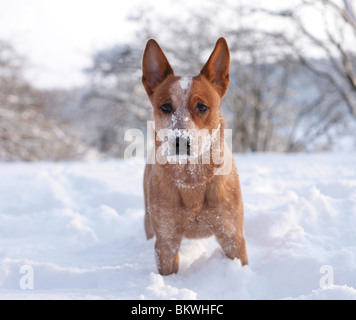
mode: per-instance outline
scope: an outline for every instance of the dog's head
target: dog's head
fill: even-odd
[[[165,146],[162,150],[165,156],[186,155],[193,157],[199,156],[208,150],[207,146],[214,137],[214,132],[221,129],[221,118],[220,113],[221,101],[227,90],[229,83],[229,71],[230,59],[228,46],[224,38],[220,38],[217,42],[213,52],[199,75],[186,77],[176,76],[163,51],[155,40],[149,40],[146,47],[143,58],[143,74],[142,81],[153,107],[156,134],[161,145]]]

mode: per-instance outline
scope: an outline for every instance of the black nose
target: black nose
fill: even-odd
[[[176,137],[176,155],[182,154],[183,155],[190,155],[190,138],[188,137],[189,138]]]

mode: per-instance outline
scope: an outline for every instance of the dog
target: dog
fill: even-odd
[[[142,82],[153,108],[156,162],[146,164],[144,175],[145,216],[144,222],[147,239],[156,237],[155,250],[158,272],[165,276],[179,272],[179,249],[183,237],[190,239],[215,236],[226,256],[231,259],[240,259],[242,266],[247,265],[248,261],[243,224],[243,204],[238,173],[230,151],[224,141],[225,124],[220,111],[222,100],[229,86],[230,53],[226,40],[221,37],[216,43],[214,50],[199,75],[191,77],[176,76],[164,53],[157,42],[151,38],[147,43],[142,60]],[[214,150],[212,141],[219,142],[220,148],[215,153],[221,156],[219,161],[213,161]],[[229,163],[230,168],[225,174],[218,174]]]

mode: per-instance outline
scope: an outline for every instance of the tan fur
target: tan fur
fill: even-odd
[[[229,52],[225,39],[220,38],[211,56],[199,75],[193,78],[188,92],[178,86],[181,77],[175,76],[173,70],[163,52],[153,39],[148,42],[143,59],[143,84],[152,104],[156,131],[167,127],[171,121],[169,117],[161,111],[160,106],[168,102],[173,104],[176,113],[185,115],[178,118],[174,128],[187,129],[192,128],[214,130],[220,127],[220,134],[221,154],[224,160],[223,164],[216,164],[211,160],[209,164],[158,164],[147,164],[144,175],[145,217],[145,229],[147,238],[156,237],[155,247],[158,271],[163,275],[167,275],[178,272],[179,262],[179,248],[183,236],[190,239],[215,236],[227,256],[232,259],[239,258],[243,266],[248,263],[243,226],[243,205],[238,174],[230,152],[224,144],[224,131],[225,125],[220,112],[221,101],[227,89],[229,81]],[[233,162],[231,172],[225,175],[215,175],[215,170],[229,162]],[[196,106],[198,102],[203,103],[209,107],[209,111],[203,115],[196,112]],[[159,140],[155,145],[156,152],[160,145]]]

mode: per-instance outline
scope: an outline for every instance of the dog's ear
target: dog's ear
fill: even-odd
[[[229,78],[230,58],[229,49],[226,40],[223,38],[219,38],[213,51],[209,59],[203,68],[200,74],[207,78],[213,85],[221,97],[224,96],[228,88],[229,82]]]
[[[171,74],[175,74],[162,50],[156,41],[152,39],[150,39],[147,44],[143,57],[143,61],[142,66],[143,73],[142,82],[145,88],[149,97],[152,94],[159,84],[160,84]]]

